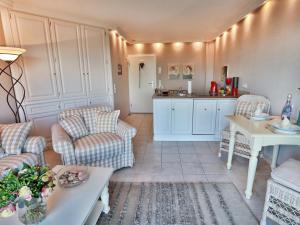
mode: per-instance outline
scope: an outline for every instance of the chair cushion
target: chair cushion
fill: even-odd
[[[21,154],[23,148],[28,135],[31,129],[33,124],[32,122],[27,122],[29,123],[23,123],[13,124],[6,126],[3,130],[1,134],[1,146],[4,150],[6,154]]]
[[[93,134],[79,139],[74,142],[76,159],[78,164],[88,164],[97,161],[116,156],[116,155],[123,154],[124,150],[124,142],[121,137],[115,134],[111,133],[103,133],[99,134]]]
[[[300,192],[300,161],[298,161],[294,159],[289,159],[281,165],[273,170],[271,174],[271,176],[275,182],[276,182],[293,190]]]
[[[241,101],[237,103],[237,105],[235,115],[247,116],[251,116],[252,109],[252,105],[251,102],[247,101]]]
[[[118,118],[120,114],[120,110],[115,110],[117,111],[109,112],[98,112],[97,115],[96,125],[97,127],[97,133],[116,133],[117,127]]]
[[[69,135],[70,136],[71,136],[73,140],[75,140],[84,136],[88,135],[88,131],[81,116],[77,115],[71,115],[73,116],[66,117],[66,118],[59,121],[59,123]]]
[[[31,165],[37,165],[39,161],[38,156],[38,155],[31,153],[23,153],[19,155],[9,155],[0,159],[0,173],[1,175],[1,171],[11,168],[12,169],[18,168],[21,169],[24,163]]]
[[[63,119],[72,115],[81,115],[84,120],[86,127],[90,134],[95,134],[96,132],[96,122],[97,112],[101,111],[106,112],[111,112],[111,107],[109,106],[99,106],[95,107],[85,107],[74,109],[70,109],[66,110],[59,114],[59,119]]]

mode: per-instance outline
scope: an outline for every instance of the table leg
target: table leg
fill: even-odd
[[[273,148],[273,154],[271,168],[272,170],[276,168],[277,160],[279,152],[279,145],[275,145]]]
[[[258,155],[261,150],[262,146],[254,142],[251,148],[251,156],[249,162],[248,172],[247,183],[246,192],[245,190],[246,198],[249,199],[250,199],[252,195],[253,184],[254,182],[256,171],[258,159]]]
[[[230,124],[230,134],[229,147],[228,156],[227,165],[227,169],[230,170],[232,165],[232,160],[234,149],[235,142],[236,130],[234,125]]]
[[[110,210],[109,203],[109,197],[108,186],[106,185],[103,190],[101,196],[101,200],[103,204],[104,208],[103,207],[103,212],[107,214]]]

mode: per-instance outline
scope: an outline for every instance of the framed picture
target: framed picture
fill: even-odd
[[[180,79],[180,65],[178,64],[168,64],[168,79],[171,80],[176,80]]]
[[[182,76],[183,80],[192,80],[194,75],[195,75],[195,65],[190,63],[186,64],[183,64],[182,67]]]
[[[118,64],[117,69],[117,73],[120,77],[122,74],[122,64]]]

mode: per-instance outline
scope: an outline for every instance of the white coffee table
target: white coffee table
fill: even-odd
[[[108,182],[113,172],[112,168],[93,167],[89,167],[90,178],[86,182],[76,187],[70,188],[61,188],[58,184],[55,188],[53,194],[48,198],[47,204],[48,214],[44,221],[39,224],[42,225],[95,225],[102,211],[106,213],[110,212],[109,203]],[[16,214],[10,218],[0,219],[0,225],[23,225],[18,219]],[[52,170],[56,172],[60,170],[63,166],[57,166]],[[101,201],[97,200],[101,197]]]

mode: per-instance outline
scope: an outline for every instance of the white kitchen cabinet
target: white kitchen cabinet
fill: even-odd
[[[171,134],[172,130],[172,113],[171,108],[172,110],[172,104],[171,99],[161,99],[163,100],[157,99],[159,100],[154,100],[153,107],[154,115],[153,113],[154,129],[154,133],[160,135]]]
[[[217,103],[217,107],[216,126],[216,134],[219,138],[222,131],[223,130],[227,127],[229,126],[229,122],[226,118],[226,116],[233,115],[234,115],[235,110],[236,106],[236,100],[219,100]]]
[[[106,52],[105,41],[105,31],[100,28],[88,26],[82,26],[83,43],[84,57],[85,73],[87,77],[87,84],[89,88],[89,96],[92,97],[107,95],[109,91],[109,80],[107,76],[107,71],[105,58]]]
[[[193,114],[193,99],[172,99],[172,134],[192,134]]]
[[[194,100],[194,105],[193,126],[193,134],[214,134],[215,132],[215,128],[216,122],[215,124],[216,118],[216,113],[217,101],[215,100]]]
[[[220,141],[220,133],[228,124],[226,117],[228,115],[233,115],[234,111],[235,111],[236,99],[208,98],[168,98],[159,97],[161,98],[153,98],[153,104],[154,108],[153,115],[154,140],[159,141]]]
[[[82,43],[81,33],[79,24],[73,23],[57,20],[51,20],[51,34],[54,48],[55,56],[56,67],[60,77],[60,84],[62,93],[62,97],[80,97],[86,95],[85,80],[83,64]]]
[[[16,12],[12,12],[10,15],[11,21],[10,19],[14,45],[26,49],[26,53],[22,55],[22,60],[17,61],[23,68],[23,77],[22,82],[26,90],[26,97],[25,102],[51,100],[59,98],[54,66],[53,59],[53,53],[51,45],[51,41],[49,25],[49,20],[46,18],[22,13]],[[23,92],[22,90],[16,89],[15,91],[18,99],[20,99]],[[18,76],[20,72],[17,67],[15,71],[12,65],[12,74]]]
[[[171,134],[177,135],[184,134],[192,134],[192,126],[193,104],[193,99],[158,99],[154,101],[154,106],[153,104],[154,112],[154,119],[153,117],[154,125],[154,134],[162,134],[166,135]]]

